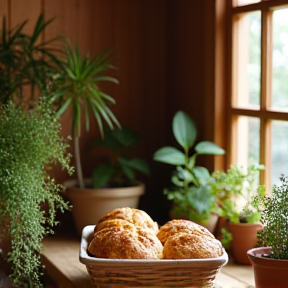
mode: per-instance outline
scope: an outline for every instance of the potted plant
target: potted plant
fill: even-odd
[[[72,169],[69,164],[71,155],[67,154],[68,142],[60,136],[61,126],[56,120],[51,108],[51,103],[41,100],[32,110],[26,111],[20,106],[15,106],[12,101],[0,107],[0,226],[0,245],[4,262],[0,261],[0,274],[3,280],[9,276],[15,287],[40,287],[41,266],[40,255],[42,239],[46,235],[53,232],[54,227],[57,223],[55,216],[57,210],[63,212],[69,209],[69,204],[65,202],[59,193],[63,189],[62,185],[56,183],[55,179],[49,174],[49,170],[55,165],[59,165],[72,174]]]
[[[85,187],[82,170],[79,139],[81,134],[82,113],[84,115],[86,131],[90,130],[90,113],[96,119],[101,137],[104,137],[103,128],[103,120],[108,124],[109,128],[113,129],[115,125],[121,127],[118,121],[109,106],[115,104],[115,100],[100,89],[99,82],[106,81],[118,83],[118,80],[113,77],[105,75],[106,72],[114,67],[110,64],[111,58],[109,55],[110,50],[106,50],[93,58],[88,54],[83,57],[80,54],[79,48],[77,44],[72,48],[67,44],[65,47],[65,57],[62,62],[62,69],[53,76],[50,87],[52,94],[52,100],[57,112],[55,114],[59,117],[69,108],[71,108],[72,114],[72,133],[74,144],[74,153],[76,164],[76,169],[78,184],[81,189]]]
[[[82,234],[82,229],[87,225],[97,223],[101,211],[107,212],[116,205],[127,206],[135,206],[138,201],[137,197],[132,203],[128,201],[130,192],[124,192],[119,186],[116,195],[115,193],[108,197],[107,188],[93,188],[91,180],[83,178],[80,150],[79,144],[81,123],[85,118],[86,132],[90,127],[90,113],[96,121],[99,131],[101,137],[105,139],[107,132],[116,128],[121,128],[120,124],[110,108],[116,102],[113,98],[102,91],[99,85],[102,81],[106,81],[118,84],[118,80],[106,74],[110,70],[114,68],[111,63],[110,49],[103,51],[92,59],[89,54],[82,58],[77,44],[72,49],[67,45],[65,50],[67,55],[62,64],[63,69],[53,76],[50,88],[53,93],[52,100],[56,108],[58,118],[69,108],[71,108],[72,114],[72,134],[74,142],[74,153],[76,164],[77,180],[67,180],[64,184],[67,188],[67,195],[73,206],[72,212],[78,234]],[[104,196],[109,198],[109,206],[98,212],[94,205],[98,205],[100,196]],[[122,167],[128,174],[127,165]],[[121,202],[113,202],[119,198],[122,198]],[[97,174],[100,178],[104,175]],[[98,181],[102,181],[99,177]]]
[[[281,175],[279,185],[273,185],[271,195],[265,195],[264,197],[260,197],[261,217],[261,221],[263,225],[263,229],[258,232],[257,248],[250,249],[247,254],[253,266],[255,281],[255,286],[258,288],[275,287],[286,287],[288,282],[288,205],[288,176]],[[259,197],[255,200],[259,201]]]
[[[86,224],[95,224],[105,214],[116,208],[126,206],[137,208],[139,203],[140,197],[145,191],[145,186],[143,182],[138,180],[137,173],[149,174],[148,164],[144,159],[132,157],[131,148],[138,143],[139,138],[139,134],[135,131],[126,126],[122,128],[116,128],[112,130],[105,128],[105,139],[100,139],[96,138],[96,142],[92,144],[92,148],[99,147],[105,148],[101,152],[102,156],[95,160],[96,164],[91,180],[93,188],[86,188],[84,194],[91,194],[94,201],[86,202],[86,197],[79,193],[79,189],[75,188],[75,180],[71,180],[69,184],[69,191],[73,206],[73,211],[76,227],[79,235]],[[83,210],[90,212],[84,215]]]
[[[259,172],[264,169],[264,165],[249,165],[247,168],[234,164],[226,172],[222,171],[216,171],[212,173],[212,181],[211,186],[214,194],[217,195],[217,203],[220,208],[219,212],[226,223],[224,223],[221,233],[221,240],[224,247],[232,252],[234,261],[241,264],[251,264],[247,256],[247,251],[256,245],[257,231],[262,228],[260,221],[260,213],[259,206],[255,199],[256,196],[261,196],[265,194],[265,185],[259,185]]]
[[[180,146],[181,150],[177,147],[166,146],[157,150],[153,156],[154,160],[175,166],[171,179],[171,186],[164,189],[164,194],[173,202],[172,211],[173,218],[185,218],[199,223],[205,226],[212,213],[218,210],[216,203],[216,197],[212,192],[210,185],[211,177],[210,172],[204,167],[200,166],[196,166],[196,162],[197,156],[203,154],[218,155],[222,155],[226,152],[213,142],[207,141],[201,141],[195,145],[197,134],[197,129],[195,124],[188,114],[182,111],[178,111],[173,117],[172,126],[173,135]],[[216,217],[215,225],[219,218]],[[216,225],[209,229],[213,230]]]

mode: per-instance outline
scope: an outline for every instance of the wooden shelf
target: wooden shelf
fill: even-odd
[[[45,267],[45,272],[52,280],[56,282],[59,288],[93,288],[85,265],[84,265],[79,261],[80,237],[73,234],[68,234],[64,235],[56,235],[48,237],[43,241],[43,246],[41,255],[43,263]],[[217,288],[254,288],[254,277],[252,267],[244,265],[236,265],[231,259],[228,264],[221,268],[221,269],[217,276]]]

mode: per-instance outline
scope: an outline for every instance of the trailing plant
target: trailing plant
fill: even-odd
[[[265,186],[259,184],[259,172],[264,169],[264,165],[249,165],[247,168],[233,164],[226,172],[222,171],[216,171],[212,173],[212,181],[211,185],[214,195],[217,195],[218,206],[222,209],[220,211],[221,216],[225,217],[230,221],[234,223],[254,223],[260,221],[260,212],[258,204],[255,200],[255,196],[261,196],[265,195]]]
[[[115,125],[120,127],[119,123],[109,106],[115,104],[115,100],[100,89],[99,83],[103,81],[118,83],[118,80],[113,77],[104,74],[109,70],[115,68],[111,64],[110,50],[106,50],[93,58],[88,54],[82,58],[77,44],[71,49],[67,44],[65,51],[67,51],[63,60],[62,70],[55,74],[51,84],[52,93],[53,93],[52,99],[57,111],[57,117],[61,116],[70,106],[72,113],[72,133],[74,142],[76,169],[79,185],[82,189],[84,185],[82,170],[79,143],[79,138],[81,134],[82,112],[84,116],[87,132],[90,128],[90,113],[96,119],[101,137],[104,137],[104,130],[103,120],[111,130]]]
[[[11,278],[16,287],[40,287],[41,264],[40,259],[41,244],[44,236],[53,232],[54,227],[57,223],[55,215],[58,210],[63,212],[69,208],[69,204],[64,201],[58,192],[63,191],[63,186],[56,183],[55,179],[49,175],[49,171],[55,165],[59,165],[71,174],[74,170],[69,166],[71,155],[66,152],[70,144],[60,136],[61,126],[59,122],[55,120],[55,116],[51,109],[51,102],[40,100],[33,110],[27,111],[10,102],[2,106],[0,110],[0,223],[0,239],[11,238],[11,247],[6,260],[11,266]],[[6,256],[7,251],[3,251]]]
[[[44,93],[47,89],[47,84],[49,79],[49,75],[53,74],[58,70],[61,65],[61,60],[56,56],[62,51],[56,45],[60,37],[56,37],[43,42],[41,37],[46,28],[53,20],[44,21],[44,14],[40,14],[38,18],[31,34],[24,33],[28,20],[26,20],[10,30],[7,26],[7,22],[4,16],[1,29],[0,50],[0,103],[7,103],[12,99],[21,104],[25,100],[29,105],[33,105],[36,100],[38,93]]]
[[[201,141],[195,145],[197,134],[197,129],[193,120],[184,111],[179,111],[173,116],[172,127],[173,135],[180,146],[181,150],[177,147],[166,146],[156,151],[153,156],[154,160],[175,166],[171,179],[171,187],[164,189],[164,193],[173,203],[172,212],[174,217],[186,217],[193,221],[200,222],[207,220],[212,211],[217,211],[216,198],[212,191],[210,186],[211,176],[207,168],[200,166],[196,166],[196,160],[198,156],[203,154],[218,155],[222,155],[226,152],[213,142],[207,141]]]
[[[103,159],[96,167],[93,172],[93,184],[94,188],[103,187],[125,187],[134,186],[136,183],[136,173],[139,172],[149,175],[149,168],[147,163],[144,159],[131,157],[131,148],[139,142],[139,134],[135,131],[126,126],[125,127],[112,130],[108,129],[105,130],[105,138],[97,140],[96,145],[99,146],[106,147],[110,153],[107,158]]]
[[[264,226],[263,230],[258,231],[258,241],[257,246],[267,247],[271,247],[271,253],[264,256],[276,259],[288,259],[288,176],[281,175],[279,185],[273,185],[271,195],[266,195],[263,197],[258,197],[254,200],[258,203],[260,199],[261,207],[261,221]]]

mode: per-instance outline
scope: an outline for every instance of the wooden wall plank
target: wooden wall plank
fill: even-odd
[[[85,54],[89,53],[93,55],[94,51],[93,50],[92,43],[93,35],[92,31],[93,27],[93,23],[95,22],[94,16],[94,12],[92,8],[91,9],[93,0],[83,0],[79,1],[79,9],[78,14],[79,12],[78,29],[78,39],[77,41],[80,45],[82,53]]]
[[[23,30],[25,33],[29,33],[33,30],[38,17],[42,11],[42,6],[41,4],[42,2],[38,0],[24,0],[26,1],[18,0],[10,0],[11,2],[11,27],[14,27],[19,24],[28,19],[27,25],[25,26]]]
[[[1,0],[0,3],[0,12],[1,26],[2,28],[2,20],[5,15],[6,18],[6,26],[9,22],[9,16],[11,15],[8,15],[9,0]]]
[[[64,36],[66,32],[65,33],[64,16],[64,1],[54,0],[44,0],[43,8],[45,16],[46,21],[50,19],[54,18],[54,22],[50,23],[49,27],[50,28],[45,31],[45,39],[50,39],[60,35]]]
[[[208,0],[184,0],[180,1],[166,0],[28,0],[0,0],[0,13],[8,13],[10,6],[6,3],[11,3],[11,23],[14,25],[28,18],[30,19],[27,29],[31,29],[40,13],[43,9],[46,19],[56,16],[54,21],[45,32],[44,38],[48,39],[59,35],[63,35],[78,43],[83,54],[90,52],[93,56],[107,48],[114,47],[113,54],[114,58],[113,63],[118,69],[111,74],[120,80],[120,85],[108,83],[102,86],[105,92],[116,99],[116,104],[112,109],[123,125],[127,124],[140,132],[141,140],[140,146],[135,150],[145,157],[149,161],[152,176],[148,181],[148,191],[143,200],[148,207],[147,211],[153,213],[148,206],[153,198],[163,206],[162,190],[164,181],[169,181],[169,174],[163,165],[159,165],[152,160],[153,152],[161,146],[168,145],[174,141],[171,129],[173,115],[177,110],[182,109],[189,113],[196,122],[199,131],[198,138],[202,140],[207,135],[213,135],[212,128],[207,134],[202,131],[210,124],[205,121],[205,97],[211,97],[214,88],[205,89],[206,85],[211,84],[211,75],[207,77],[204,72],[209,68],[204,56],[213,54],[213,47],[205,47],[204,35],[212,35],[211,31],[205,30],[205,19],[203,15],[207,12],[205,4]],[[90,133],[83,133],[81,144],[84,161],[83,165],[85,176],[90,176],[95,159],[86,153],[85,146],[89,139],[98,134],[95,123]],[[71,117],[68,113],[62,119],[64,136],[71,134]],[[209,27],[213,28],[211,21]],[[63,178],[60,171],[59,175]]]

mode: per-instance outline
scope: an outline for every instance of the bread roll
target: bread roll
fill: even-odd
[[[222,245],[220,241],[214,238],[208,237],[204,233],[204,235],[184,233],[180,232],[168,237],[164,245],[163,250],[163,259],[188,259],[211,258],[218,257],[222,255],[224,251]]]
[[[126,220],[122,219],[111,219],[107,220],[97,224],[94,229],[94,231],[95,233],[106,228],[115,227],[121,227],[125,229],[133,229],[133,228],[135,225],[131,223]]]
[[[206,228],[191,221],[182,219],[175,219],[166,223],[162,226],[161,226],[157,235],[157,236],[163,245],[164,245],[166,241],[169,237],[179,233],[184,233],[196,235],[213,239],[215,238],[213,234],[207,229]]]
[[[155,232],[153,233],[158,233],[159,229],[157,222],[154,222],[152,219],[145,211],[133,208],[127,207],[123,207],[121,208],[117,208],[103,216],[98,222],[97,226],[101,223],[108,220],[116,219],[120,219],[125,220],[133,224],[133,225],[140,226],[143,228],[148,228]]]
[[[94,256],[99,258],[120,259],[161,259],[162,255],[163,247],[160,241],[157,237],[155,233],[149,229],[131,226],[116,226],[103,229],[95,233],[93,239],[90,243],[88,247],[88,252]]]

